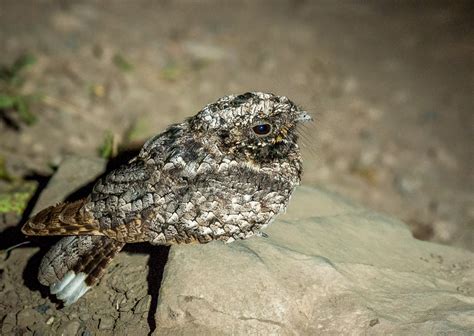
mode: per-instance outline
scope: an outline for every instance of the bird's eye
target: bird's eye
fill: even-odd
[[[266,123],[263,123],[253,126],[252,130],[253,128],[254,133],[260,136],[264,136],[269,134],[272,130],[272,126],[270,124]]]

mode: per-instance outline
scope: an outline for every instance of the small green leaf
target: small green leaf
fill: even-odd
[[[21,74],[22,71],[36,62],[36,58],[30,54],[25,54],[25,55],[18,57],[11,66],[0,66],[0,109],[11,109],[11,112],[16,112],[22,122],[32,126],[36,121],[36,116],[30,112],[30,103],[41,98],[34,98],[36,97],[41,97],[35,93],[28,95],[23,94],[21,89],[27,78]]]
[[[15,104],[15,97],[10,96],[8,95],[0,94],[0,108],[4,109],[8,108],[12,108]]]
[[[33,196],[38,184],[33,181],[17,181],[11,189],[6,192],[0,192],[0,213],[15,213],[21,215],[25,210],[31,197]]]
[[[36,117],[30,112],[29,103],[26,97],[22,96],[18,96],[16,100],[16,104],[15,105],[20,117],[27,125],[31,125],[35,123],[36,121]]]
[[[121,55],[119,54],[115,54],[113,58],[113,62],[121,71],[126,72],[133,70],[133,65],[128,61]]]
[[[36,57],[30,54],[27,54],[20,56],[14,63],[12,67],[12,72],[15,74],[32,65],[36,63]]]
[[[105,159],[109,159],[114,156],[115,152],[115,142],[114,135],[109,130],[105,135],[102,145],[99,148],[99,156]]]

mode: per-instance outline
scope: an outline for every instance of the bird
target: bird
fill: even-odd
[[[298,142],[300,125],[312,120],[310,114],[284,96],[261,92],[249,92],[224,96],[207,105],[195,115],[179,123],[171,125],[161,133],[147,140],[136,157],[98,180],[88,196],[70,203],[62,202],[44,209],[29,219],[21,229],[26,236],[64,236],[44,256],[39,266],[38,281],[67,306],[73,304],[100,280],[109,264],[125,245],[130,243],[147,242],[154,245],[203,244],[217,240],[227,243],[256,236],[267,236],[262,230],[287,208],[292,193],[300,183],[302,172],[302,157]]]

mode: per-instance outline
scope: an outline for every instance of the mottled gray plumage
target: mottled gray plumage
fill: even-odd
[[[52,287],[71,303],[71,294],[75,302],[101,275],[107,264],[125,243],[145,241],[160,245],[180,243],[206,243],[213,240],[232,241],[258,235],[280,213],[286,209],[293,190],[299,183],[302,170],[301,156],[297,142],[297,128],[299,123],[312,119],[286,97],[258,92],[236,95],[229,95],[207,106],[196,115],[179,124],[174,125],[146,142],[138,156],[122,167],[111,172],[95,184],[91,194],[83,200],[70,204],[61,204],[44,210],[27,222],[22,230],[27,234],[47,235],[54,234],[87,236],[62,239],[46,256],[40,271],[40,281]],[[83,271],[87,289],[72,286],[70,279],[66,284],[66,293],[62,287],[66,273],[72,270],[68,280]],[[89,260],[108,258],[99,268]],[[109,248],[91,258],[89,250],[101,251],[106,244]],[[91,266],[81,265],[86,258]],[[81,249],[81,237],[85,241]]]

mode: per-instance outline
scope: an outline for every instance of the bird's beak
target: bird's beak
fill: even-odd
[[[313,121],[312,117],[306,112],[304,111],[299,111],[295,119],[295,121],[300,122],[306,122]]]

